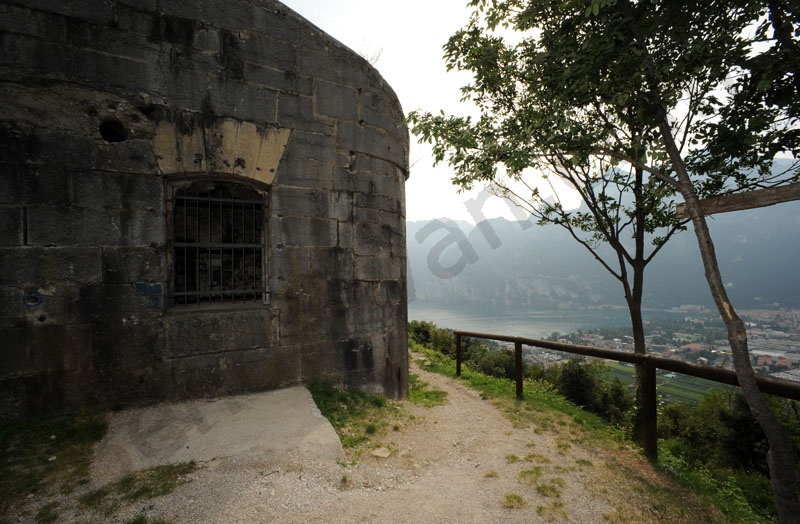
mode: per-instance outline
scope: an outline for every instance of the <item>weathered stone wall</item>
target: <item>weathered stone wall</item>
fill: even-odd
[[[89,405],[112,406],[276,388],[322,376],[341,384],[401,397],[407,394],[406,289],[404,182],[407,175],[408,136],[396,96],[369,64],[275,0],[81,0],[0,0],[0,269],[0,416],[73,409]],[[244,183],[266,196],[266,299],[235,305],[171,306],[172,274],[170,201],[175,188],[203,178]]]

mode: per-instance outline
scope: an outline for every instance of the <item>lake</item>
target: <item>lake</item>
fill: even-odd
[[[443,305],[419,300],[415,300],[408,305],[409,320],[426,320],[435,323],[437,327],[534,338],[544,338],[555,332],[566,334],[581,330],[589,330],[603,327],[630,326],[628,310],[622,308],[544,310],[524,310],[501,307]],[[683,318],[687,314],[663,310],[643,310],[643,319],[664,318]]]

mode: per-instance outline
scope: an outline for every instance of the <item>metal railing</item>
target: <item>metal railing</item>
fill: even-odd
[[[703,366],[652,355],[635,353],[513,336],[464,331],[454,331],[456,347],[456,375],[460,377],[462,364],[462,338],[475,338],[508,342],[514,342],[516,395],[518,399],[523,399],[523,380],[522,345],[530,346],[634,364],[641,379],[641,406],[643,417],[643,441],[645,454],[650,460],[657,461],[657,413],[656,370],[660,369],[734,386],[740,386],[735,371],[707,366]],[[800,401],[800,383],[760,376],[756,379],[761,392]]]

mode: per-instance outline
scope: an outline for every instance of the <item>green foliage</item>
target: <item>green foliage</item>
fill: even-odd
[[[470,362],[476,370],[490,376],[511,379],[515,379],[515,360],[513,351],[505,349],[498,349],[500,350],[485,351],[480,355],[474,355]]]
[[[774,515],[767,515],[761,514],[748,503],[748,493],[730,477],[721,479],[706,468],[701,466],[691,466],[679,456],[675,455],[667,448],[660,448],[659,453],[659,465],[684,485],[690,488],[694,493],[711,502],[722,510],[731,522],[745,522],[749,524],[768,524],[776,521]],[[763,496],[763,484],[758,493]]]
[[[123,504],[129,504],[141,500],[145,500],[170,494],[180,485],[190,481],[187,476],[197,469],[197,464],[193,461],[181,463],[163,465],[129,474],[116,482],[98,489],[90,491],[79,498],[79,502],[84,506],[107,515],[111,515]]]
[[[447,392],[442,390],[430,389],[428,384],[420,379],[417,374],[411,373],[409,376],[409,401],[415,404],[425,407],[432,407],[438,405],[446,404]]]
[[[713,391],[695,405],[688,403],[675,403],[663,407],[659,416],[659,431],[662,442],[661,447],[671,457],[680,459],[685,469],[696,470],[738,489],[749,505],[762,515],[774,518],[776,509],[769,482],[769,471],[766,459],[768,444],[762,430],[755,422],[741,392]],[[794,444],[795,453],[800,453],[800,403],[768,396],[769,402]]]
[[[347,452],[355,458],[367,447],[375,443],[375,439],[385,434],[387,428],[399,415],[397,407],[387,401],[384,397],[353,389],[344,390],[335,387],[328,382],[320,380],[313,380],[307,386],[315,402],[323,416],[327,418],[339,436],[343,446]]]
[[[73,416],[45,419],[31,419],[8,421],[0,426],[0,450],[2,454],[0,461],[0,477],[13,480],[0,482],[0,513],[5,513],[9,506],[29,495],[53,487],[64,493],[70,493],[78,486],[89,482],[90,467],[93,445],[102,438],[107,429],[106,415],[102,413],[82,413]]]
[[[35,522],[38,524],[49,524],[57,521],[59,516],[56,510],[58,506],[58,502],[52,502],[45,504],[42,508],[38,510],[35,516]]]
[[[560,366],[560,372],[557,385],[559,393],[572,401],[579,406],[591,409],[596,404],[598,385],[603,369],[602,364],[596,363],[588,363],[584,357],[570,359]]]

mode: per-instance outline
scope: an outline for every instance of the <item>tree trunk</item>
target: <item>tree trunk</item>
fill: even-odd
[[[635,198],[634,225],[634,240],[635,244],[634,257],[631,262],[632,274],[632,285],[626,298],[630,314],[635,353],[644,354],[646,350],[645,335],[642,314],[642,304],[645,264],[644,260],[646,212],[642,201],[643,169],[635,168],[635,182],[633,190]],[[653,444],[658,441],[654,430],[657,426],[655,418],[657,411],[657,399],[649,376],[651,372],[642,364],[637,364],[636,368],[637,384],[636,392],[637,402],[640,409],[634,421],[634,432],[639,435],[647,457],[653,461],[657,461],[657,447]]]
[[[698,242],[707,282],[717,308],[726,326],[733,357],[734,367],[745,398],[753,416],[764,431],[769,444],[767,457],[773,490],[781,524],[791,524],[800,523],[800,503],[794,449],[784,429],[760,393],[750,359],[744,323],[736,313],[728,297],[718,265],[714,246],[692,182],[688,175],[672,136],[669,125],[665,119],[659,127],[678,178],[680,192],[685,200]]]
[[[755,374],[750,362],[746,331],[743,323],[736,313],[727,295],[718,265],[714,246],[693,184],[688,174],[681,154],[674,140],[664,104],[659,91],[658,77],[653,63],[648,54],[646,42],[642,29],[633,13],[629,0],[621,0],[619,4],[621,11],[626,18],[634,38],[641,46],[653,107],[659,108],[658,123],[663,143],[677,176],[677,188],[684,198],[696,235],[707,282],[714,301],[726,326],[736,373],[746,401],[754,418],[764,431],[769,444],[767,458],[773,491],[781,524],[800,524],[800,502],[794,449],[784,429],[762,397],[757,384]]]

